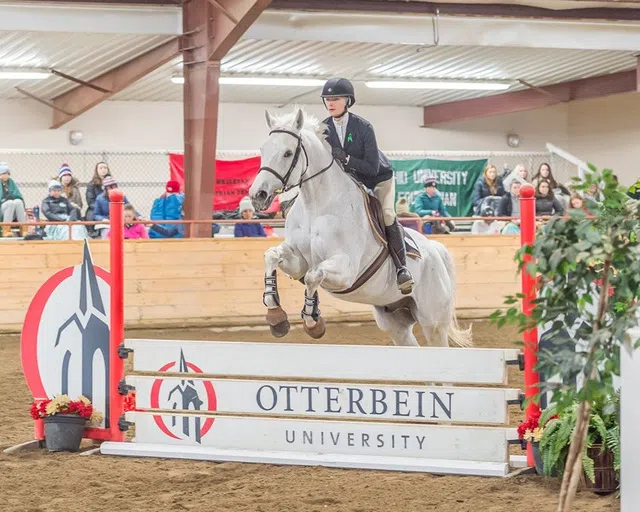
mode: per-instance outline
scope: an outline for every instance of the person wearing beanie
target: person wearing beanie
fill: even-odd
[[[95,221],[109,220],[109,191],[118,187],[116,180],[110,175],[106,175],[103,180],[102,184],[104,189],[104,192],[96,198],[95,207],[93,216]],[[124,198],[124,204],[130,204],[126,196]]]
[[[161,196],[155,199],[152,206],[150,220],[183,220],[184,216],[183,212],[184,194],[180,192],[180,183],[174,180],[169,180],[165,187],[165,193]],[[149,238],[184,238],[184,224],[153,224],[149,230]]]
[[[72,206],[71,202],[67,198],[63,196],[63,187],[59,181],[54,179],[49,184],[48,189],[49,195],[42,201],[41,208],[42,215],[45,219],[53,222],[76,221],[80,220],[80,211]],[[44,230],[47,239],[52,240],[69,240],[69,226],[61,225],[47,225]],[[88,236],[85,226],[80,225],[72,226],[72,239],[86,239]]]
[[[267,237],[266,233],[263,227],[260,223],[236,223],[234,229],[234,237]],[[247,220],[251,220],[255,212],[254,208],[249,197],[247,196],[240,201],[239,210],[242,219]]]
[[[87,209],[85,213],[85,217],[87,221],[94,221],[95,204],[98,197],[104,193],[103,180],[106,175],[110,174],[110,170],[108,164],[105,162],[98,162],[95,166],[93,176],[91,180],[87,185],[86,191]],[[92,237],[98,237],[99,233],[92,224],[88,229]]]
[[[26,210],[23,197],[14,181],[11,177],[11,171],[9,165],[5,162],[0,162],[0,207],[2,214],[2,222],[13,222],[26,223]],[[12,230],[10,226],[2,226],[2,237],[13,237]],[[21,226],[22,235],[26,234],[27,226]]]
[[[83,202],[81,193],[78,184],[78,180],[73,177],[69,164],[63,163],[58,172],[58,179],[62,185],[63,195],[70,201],[71,205],[79,211],[79,219],[82,214]]]

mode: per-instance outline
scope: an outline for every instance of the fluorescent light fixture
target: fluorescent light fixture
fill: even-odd
[[[498,82],[464,81],[431,80],[425,81],[395,81],[367,81],[366,86],[370,88],[393,89],[443,89],[466,90],[507,90],[511,85],[510,83]]]
[[[19,69],[15,70],[1,69],[0,67],[0,80],[4,79],[11,80],[40,80],[48,78],[50,75],[50,73],[45,71],[39,70],[21,70]]]
[[[219,78],[219,84],[230,85],[252,85],[294,87],[298,86],[303,87],[319,87],[324,85],[325,80],[301,78],[259,77],[246,77],[224,76]],[[184,84],[184,76],[172,76],[171,81],[176,84]]]

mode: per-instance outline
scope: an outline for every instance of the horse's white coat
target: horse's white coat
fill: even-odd
[[[349,288],[375,259],[383,248],[369,225],[361,190],[335,160],[328,170],[300,185],[299,196],[288,213],[285,226],[285,242],[265,252],[266,276],[270,276],[277,268],[294,279],[304,278],[306,297],[312,297],[319,287],[331,293]],[[421,251],[422,259],[408,259],[407,265],[416,282],[411,296],[415,303],[409,310],[401,309],[391,314],[383,307],[405,298],[397,288],[395,267],[390,257],[370,280],[353,292],[336,296],[346,301],[371,304],[379,327],[391,336],[396,345],[419,345],[411,330],[417,321],[423,329],[428,344],[432,346],[448,346],[448,338],[460,346],[471,346],[471,331],[459,329],[455,314],[455,288],[454,265],[446,248],[440,242],[429,240],[414,230],[407,230]],[[293,185],[325,168],[332,160],[331,149],[323,134],[325,126],[301,110],[296,110],[291,114],[277,118],[266,113],[269,129],[284,129],[300,135],[308,160],[302,151],[286,185]],[[284,178],[291,166],[298,141],[294,135],[278,132],[271,134],[261,148],[261,165],[269,167]],[[268,171],[260,171],[250,189],[250,196],[257,210],[265,209],[284,186],[281,180]],[[309,328],[317,324],[310,315],[312,308],[306,305],[304,320]],[[272,295],[265,298],[268,309],[279,307]]]

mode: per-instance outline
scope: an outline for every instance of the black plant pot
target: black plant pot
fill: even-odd
[[[542,457],[539,446],[539,442],[531,442],[532,449],[534,460],[535,467],[537,475],[544,475],[543,466],[543,462]]]
[[[77,415],[65,414],[56,414],[52,416],[48,416],[43,419],[45,430],[45,440],[48,451],[55,452],[61,451],[76,452],[79,450],[87,420]]]

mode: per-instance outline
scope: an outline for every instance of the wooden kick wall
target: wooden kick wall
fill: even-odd
[[[203,325],[243,325],[264,323],[265,308],[262,303],[263,277],[263,253],[268,247],[280,243],[280,239],[202,239],[125,241],[125,319],[128,328]],[[457,308],[459,317],[484,317],[503,305],[504,296],[519,291],[520,282],[513,256],[519,245],[519,236],[481,236],[437,236],[451,251],[457,267]],[[36,242],[8,241],[0,244],[0,332],[20,332],[27,308],[38,288],[58,270],[82,263],[83,243],[74,241],[52,242]],[[321,310],[327,320],[358,320],[373,319],[369,307],[334,299],[321,292]],[[281,301],[292,322],[298,321],[303,299],[302,285],[279,274],[279,285]],[[109,269],[109,244],[104,241],[89,241],[94,265]]]

